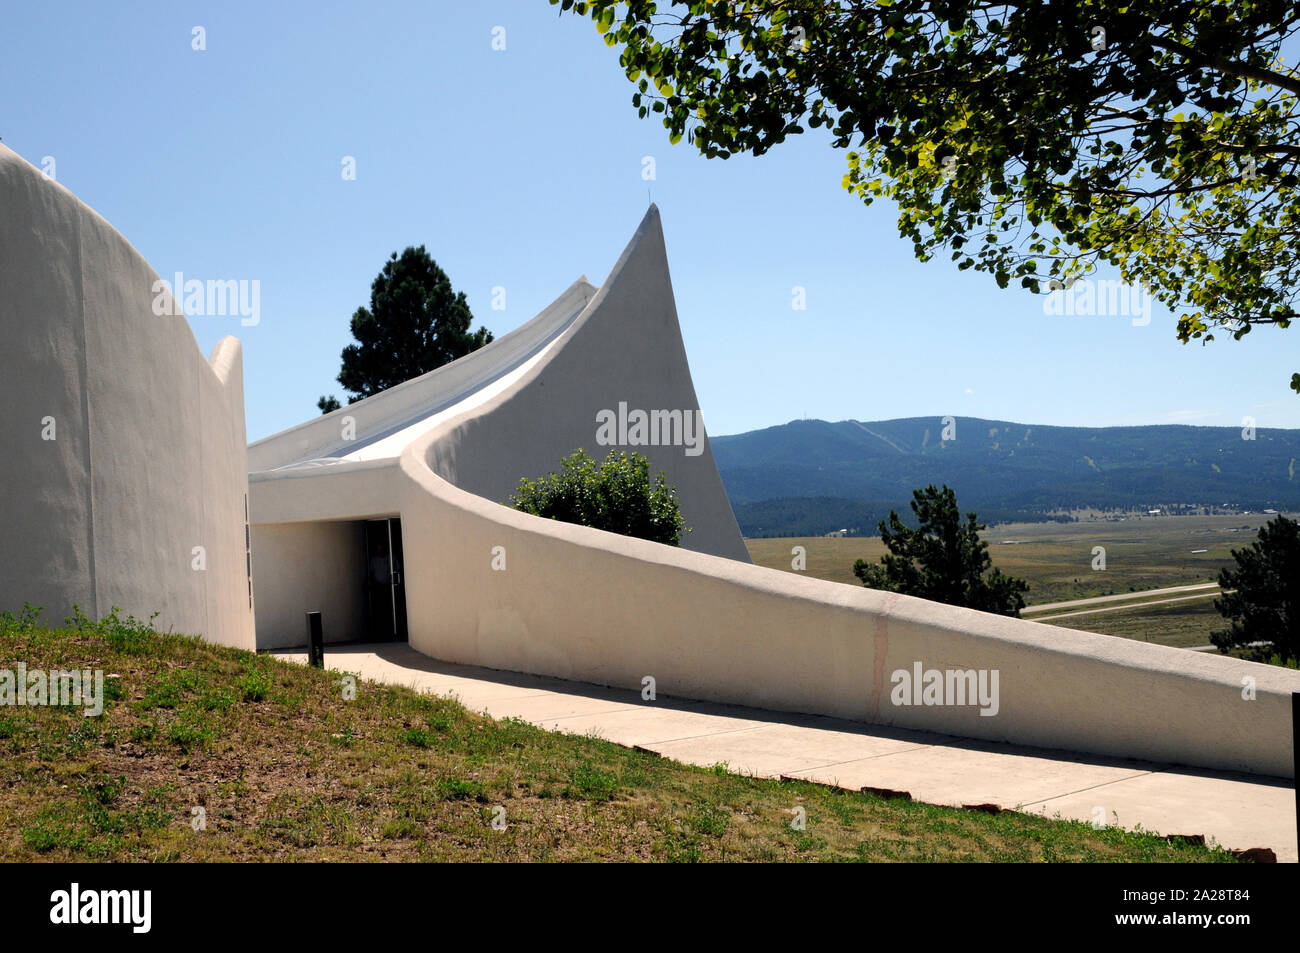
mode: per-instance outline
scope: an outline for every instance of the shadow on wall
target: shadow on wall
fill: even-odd
[[[255,641],[245,530],[247,474],[240,344],[227,336],[205,360],[183,315],[155,311],[157,274],[112,226],[63,188],[4,146],[0,146],[0,334],[0,380],[5,381],[4,453],[0,455],[0,517],[8,538],[23,544],[0,546],[0,609],[21,607],[27,601],[45,606],[45,619],[62,620],[77,603],[89,616],[100,617],[114,607],[144,620],[156,613],[159,628],[204,634],[212,642],[252,649]]]

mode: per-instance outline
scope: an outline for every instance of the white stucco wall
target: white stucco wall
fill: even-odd
[[[259,524],[253,527],[254,552],[258,561],[255,571],[258,589],[257,646],[262,649],[302,646],[307,642],[305,614],[310,611],[321,611],[325,643],[362,639],[365,635],[365,594],[366,570],[363,521],[324,521],[302,523]]]
[[[256,644],[260,650],[305,644],[305,612],[321,610],[326,642],[363,638],[365,586],[363,520],[400,515],[401,473],[392,459],[299,470],[266,471],[250,476],[253,558],[257,609]]]
[[[240,342],[227,336],[205,360],[184,317],[153,314],[155,272],[111,225],[8,148],[0,148],[0,382],[5,412],[0,418],[0,534],[0,609],[19,609],[26,600],[45,607],[44,619],[60,623],[77,603],[88,616],[101,617],[114,606],[145,620],[158,611],[157,626],[202,636],[218,643],[252,648],[254,629],[245,565],[244,510],[247,476]],[[193,547],[204,547],[207,569],[195,571]],[[56,440],[42,439],[47,419],[53,419]]]
[[[410,480],[403,506],[404,525],[421,525],[423,532],[405,534],[411,646],[438,659],[638,689],[652,675],[661,694],[910,727],[974,738],[1287,777],[1293,777],[1290,692],[1300,690],[1300,672],[983,613],[796,575],[520,514],[458,489],[441,479],[428,464],[434,436],[404,453],[401,467]],[[920,662],[927,669],[997,670],[1000,706],[996,716],[982,716],[976,707],[897,707],[891,703],[892,673]],[[492,570],[492,550],[499,545],[506,554],[506,571]],[[1243,678],[1254,679],[1256,699],[1243,700]]]

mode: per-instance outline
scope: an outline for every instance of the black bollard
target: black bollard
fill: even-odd
[[[308,661],[310,666],[324,669],[324,652],[322,622],[322,613],[318,611],[310,611],[306,613],[309,639],[308,650]]]

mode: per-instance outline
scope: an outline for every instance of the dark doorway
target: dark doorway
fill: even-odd
[[[405,599],[405,581],[400,518],[366,520],[365,526],[367,611],[367,638],[371,641],[404,641],[408,638]]]

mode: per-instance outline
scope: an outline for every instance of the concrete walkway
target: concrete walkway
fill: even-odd
[[[1032,620],[1050,624],[1059,619],[1088,615],[1129,611],[1168,604],[1216,598],[1221,594],[1217,591],[1212,591],[1193,595],[1162,599],[1149,600],[1141,602],[1059,613],[1045,616],[1035,616]]]
[[[1218,582],[1203,583],[1114,594],[1105,596],[1083,598],[1072,600],[1028,606],[1021,610],[1022,616],[1038,613],[1085,606],[1145,599],[1155,596],[1171,595],[1218,588]]]
[[[422,692],[455,697],[467,707],[498,718],[517,717],[551,730],[594,735],[620,744],[643,748],[679,761],[707,766],[725,762],[733,772],[763,777],[792,777],[856,788],[867,787],[906,791],[919,801],[953,805],[996,804],[1005,808],[1091,821],[1104,812],[1105,823],[1169,834],[1202,834],[1228,848],[1272,847],[1281,861],[1297,861],[1294,789],[1289,781],[991,743],[854,722],[659,697],[655,702],[642,701],[639,692],[440,662],[397,644],[326,646],[326,666],[369,680],[407,686]],[[269,653],[287,661],[306,662],[305,651],[282,650]]]

